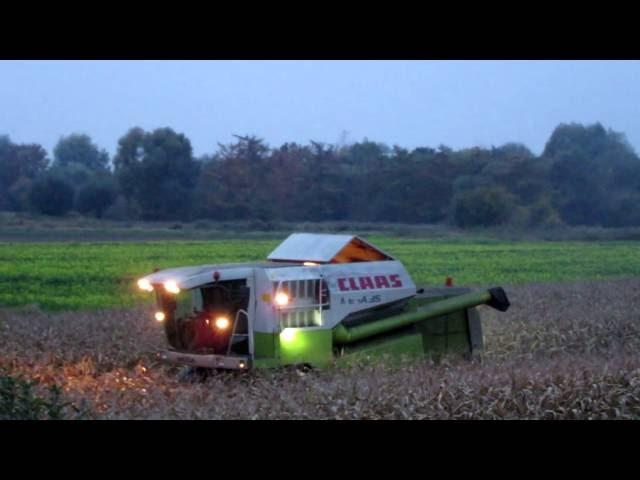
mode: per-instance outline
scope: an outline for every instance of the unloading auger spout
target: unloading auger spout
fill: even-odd
[[[500,286],[486,291],[474,292],[435,302],[424,307],[418,311],[395,316],[353,327],[347,327],[341,324],[337,325],[333,332],[333,339],[336,344],[348,344],[414,324],[438,317],[457,311],[485,304],[503,312],[507,311],[510,305],[507,295]]]

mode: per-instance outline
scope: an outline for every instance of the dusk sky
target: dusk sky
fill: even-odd
[[[119,138],[131,127],[139,126],[147,130],[168,126],[190,138],[196,155],[215,152],[218,143],[234,142],[233,134],[255,134],[274,147],[286,142],[306,143],[311,140],[332,143],[371,140],[409,148],[444,144],[455,149],[476,146],[498,146],[508,142],[521,142],[539,155],[554,128],[561,122],[602,123],[605,127],[625,133],[637,152],[640,146],[640,61],[0,61],[0,135],[8,134],[14,143],[41,143],[50,153],[61,135],[85,133],[113,155]]]

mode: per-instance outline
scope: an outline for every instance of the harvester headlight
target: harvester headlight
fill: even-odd
[[[227,329],[230,325],[230,321],[225,317],[217,317],[215,321],[215,325],[218,329],[223,330]]]
[[[286,306],[289,302],[289,297],[286,293],[282,292],[278,292],[280,293],[277,293],[274,300],[275,300],[276,305],[281,306]]]
[[[318,264],[319,263],[308,261],[303,262],[303,265],[306,266],[317,266]]]
[[[290,328],[286,328],[281,332],[280,337],[282,341],[288,342],[292,341],[295,337],[295,335],[296,331],[294,329]]]
[[[137,284],[140,289],[142,290],[149,291],[149,292],[153,291],[153,287],[147,279],[143,278],[139,280],[138,280]]]
[[[154,314],[155,318],[158,322],[162,322],[165,320],[165,316],[164,312],[160,311],[159,311]]]
[[[175,280],[170,280],[166,282],[165,281],[164,286],[165,290],[170,293],[177,294],[181,291],[177,284]]]

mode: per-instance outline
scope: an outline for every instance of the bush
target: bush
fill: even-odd
[[[45,175],[34,182],[33,186],[29,194],[29,203],[39,212],[48,215],[60,216],[70,211],[73,206],[74,196],[74,190],[72,186],[64,180],[56,176],[49,175]]]
[[[204,220],[198,220],[193,224],[193,228],[196,230],[211,230],[213,227],[211,222]]]
[[[492,226],[504,224],[510,219],[514,204],[512,196],[501,187],[481,187],[473,190],[463,192],[459,194],[454,198],[453,207],[454,220],[457,225],[463,228],[478,226]]]
[[[21,378],[3,374],[0,378],[0,420],[38,420],[42,419],[59,420],[65,418],[65,408],[71,405],[62,401],[60,388],[56,386],[49,387],[47,397],[39,395],[33,389],[37,386],[37,382],[28,381]]]
[[[109,179],[95,179],[83,187],[79,190],[76,199],[76,209],[81,213],[86,214],[91,213],[98,218],[102,218],[107,208],[113,204],[117,197],[117,188],[114,182]]]
[[[249,231],[272,231],[276,229],[277,224],[272,221],[263,220],[259,219],[254,219],[247,222],[246,227]]]

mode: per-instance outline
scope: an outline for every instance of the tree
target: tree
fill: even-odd
[[[522,160],[531,159],[535,157],[535,156],[528,147],[520,143],[511,142],[503,145],[497,148],[493,149],[494,156],[504,158],[510,160],[518,159]]]
[[[335,148],[312,140],[311,155],[304,171],[302,179],[305,189],[299,193],[297,200],[300,206],[300,213],[303,219],[314,221],[339,220],[344,220],[350,217],[350,203],[352,199],[349,194],[349,177],[344,171],[344,165],[341,164]]]
[[[620,177],[635,172],[640,160],[622,133],[607,130],[600,123],[589,126],[574,124],[561,124],[555,129],[545,147],[542,157],[552,162],[549,176],[554,192],[554,201],[564,222],[573,225],[604,225],[610,212],[608,208],[612,205],[610,198],[614,193],[626,190],[632,194],[634,182],[633,175],[628,177],[628,181],[620,182]]]
[[[303,146],[293,143],[287,143],[277,149],[269,150],[269,157],[264,159],[267,164],[266,175],[261,181],[264,191],[263,195],[269,195],[267,200],[272,218],[288,221],[305,218],[300,203],[292,200],[300,197],[307,188],[305,173],[308,164],[312,155],[311,151],[307,146]]]
[[[279,195],[273,188],[276,174],[287,179],[288,172],[282,171],[278,172],[275,164],[270,164],[270,150],[263,140],[254,136],[236,136],[237,141],[227,145],[220,145],[217,155],[203,166],[198,182],[197,193],[198,202],[197,209],[200,216],[220,220],[245,220],[255,218],[262,220],[270,220],[279,214],[275,200]]]
[[[127,132],[124,136],[119,139],[117,152],[114,158],[114,170],[121,190],[128,203],[132,203],[135,192],[137,181],[139,174],[138,169],[144,157],[144,151],[145,131],[139,127],[134,127]]]
[[[350,218],[362,220],[375,220],[380,206],[373,199],[377,198],[385,184],[385,177],[384,170],[392,160],[392,155],[395,155],[396,151],[391,154],[391,150],[387,145],[366,141],[344,148],[342,152],[343,161],[347,165],[346,172],[349,179],[348,194],[350,198]]]
[[[94,215],[98,218],[102,218],[106,209],[113,204],[117,196],[117,186],[114,180],[109,176],[101,176],[94,179],[78,190],[75,201],[76,210],[81,213],[86,214],[90,213]]]
[[[5,208],[14,208],[11,203],[8,197],[8,193],[16,182],[20,182],[23,186],[27,181],[32,180],[42,173],[46,169],[48,162],[46,151],[40,145],[34,144],[15,144],[10,140],[8,136],[0,136],[0,209]]]
[[[626,227],[640,227],[640,191],[615,195],[611,198],[607,207],[607,213],[602,226],[615,228]]]
[[[527,219],[527,225],[531,227],[547,227],[561,224],[558,214],[552,203],[551,196],[547,194],[541,197],[527,209],[528,218]]]
[[[555,203],[563,221],[570,225],[596,225],[602,222],[607,193],[603,187],[603,177],[593,172],[598,170],[598,166],[582,152],[564,153],[558,153],[550,172],[550,181],[554,189]]]
[[[75,187],[76,189],[80,188],[90,182],[94,176],[98,175],[98,172],[93,171],[86,166],[76,162],[63,165],[54,163],[48,172],[60,178],[63,178]]]
[[[370,204],[372,208],[370,220],[410,223],[434,223],[444,219],[448,211],[452,193],[452,182],[455,175],[455,166],[451,163],[448,155],[429,148],[417,148],[411,152],[395,147],[392,155],[382,159],[375,172],[375,190],[370,190],[368,196],[359,200]]]
[[[64,180],[54,175],[47,174],[40,177],[35,181],[29,195],[30,204],[39,212],[48,215],[60,216],[70,211],[73,206],[74,196],[74,190],[72,186]]]
[[[7,192],[7,205],[9,210],[14,211],[24,211],[28,210],[30,205],[29,198],[29,194],[32,188],[34,181],[28,178],[23,176],[13,183]]]
[[[455,223],[459,226],[465,228],[479,226],[493,226],[505,223],[510,219],[513,202],[511,197],[502,187],[484,187],[473,190],[464,192],[456,196],[453,203],[453,211]]]
[[[93,143],[88,135],[84,134],[72,134],[60,139],[54,148],[54,166],[65,167],[74,164],[79,164],[93,171],[107,170],[109,162],[108,153]]]
[[[139,206],[142,217],[149,220],[178,219],[189,217],[191,213],[193,191],[201,165],[193,159],[191,143],[185,135],[176,133],[171,128],[161,128],[148,133],[137,128],[129,131],[119,142],[118,152],[114,160],[116,177],[125,195]]]

